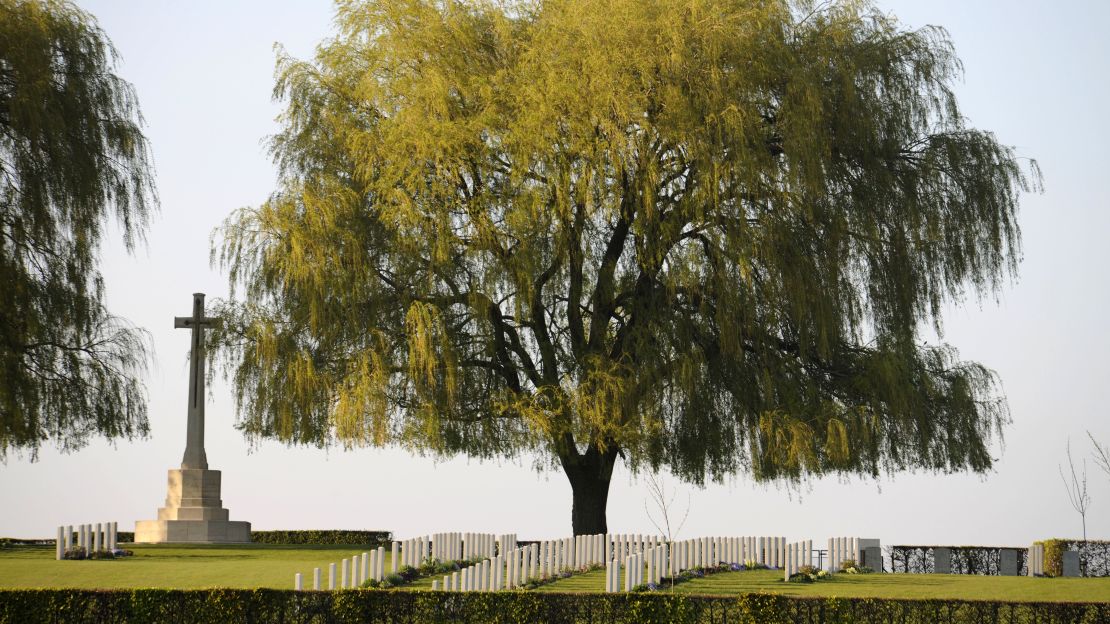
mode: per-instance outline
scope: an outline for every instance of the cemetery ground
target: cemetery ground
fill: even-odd
[[[135,556],[111,561],[55,561],[53,546],[16,546],[0,549],[0,588],[263,588],[292,589],[293,573],[300,572],[309,577],[314,566],[326,571],[328,564],[365,551],[368,547],[336,545],[128,545]],[[1110,578],[1040,578],[989,576],[896,574],[835,575],[832,579],[811,584],[785,583],[778,569],[720,573],[676,585],[675,593],[727,596],[748,593],[771,593],[794,596],[822,596],[892,598],[938,598],[1016,601],[1085,601],[1110,602]],[[605,585],[603,569],[571,576],[530,590],[547,592],[602,593]],[[435,576],[418,579],[408,589],[429,589]],[[385,570],[391,567],[387,557]]]

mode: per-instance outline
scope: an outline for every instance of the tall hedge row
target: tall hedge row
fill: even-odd
[[[1056,538],[1040,542],[1044,547],[1044,572],[1046,576],[1061,576],[1063,572],[1062,560],[1064,551],[1073,550],[1079,552],[1080,568],[1080,576],[1091,577],[1110,577],[1110,541],[1100,540],[1085,540],[1063,539]]]
[[[31,624],[64,622],[68,624],[223,624],[229,621],[250,624],[292,623],[313,624],[381,623],[400,624],[509,624],[535,622],[546,624],[892,624],[1092,624],[1110,621],[1110,605],[1087,603],[1006,603],[985,601],[806,598],[753,594],[733,598],[647,594],[566,594],[529,592],[463,593],[416,591],[382,591],[296,592],[289,590],[14,590],[0,591],[0,624]]]

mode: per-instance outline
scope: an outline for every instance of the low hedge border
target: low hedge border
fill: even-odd
[[[389,545],[393,537],[392,532],[383,530],[275,530],[271,531],[251,531],[251,543],[281,545]],[[32,545],[54,545],[55,538],[40,539],[0,538],[0,547]],[[121,543],[129,543],[134,541],[134,532],[119,531],[116,540]]]
[[[272,531],[251,531],[251,543],[283,545],[297,544],[312,545],[387,545],[392,541],[393,535],[391,531],[379,530],[276,530]]]
[[[991,601],[806,598],[753,593],[736,597],[682,596],[644,593],[584,594],[517,592],[477,593],[384,590],[376,591],[347,590],[334,592],[218,589],[206,590],[0,590],[0,624],[37,624],[41,623],[94,624],[109,622],[123,624],[222,624],[229,621],[248,624],[294,623],[313,624],[383,623],[398,624],[513,624],[529,622],[552,624],[855,624],[901,623],[908,624],[1091,624],[1110,621],[1110,603],[1008,603]]]

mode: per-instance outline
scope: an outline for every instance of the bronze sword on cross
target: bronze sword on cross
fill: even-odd
[[[220,319],[204,316],[204,293],[194,293],[193,312],[191,317],[175,317],[174,328],[189,328],[192,332],[189,385],[187,433],[187,441],[181,469],[207,469],[208,465],[204,446],[204,418],[205,360],[204,327],[216,324]]]

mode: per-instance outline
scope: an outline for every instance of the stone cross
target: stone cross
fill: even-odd
[[[204,328],[218,322],[218,318],[204,316],[204,293],[194,293],[193,312],[191,317],[175,317],[175,328],[191,328],[192,336],[190,354],[187,436],[186,448],[181,466],[182,469],[208,469],[204,443],[204,405],[205,365]]]

